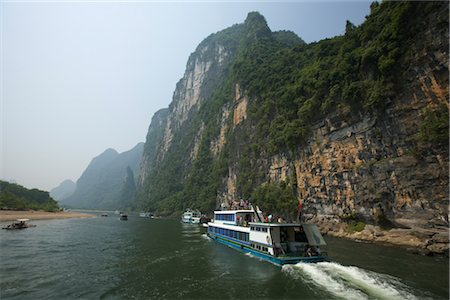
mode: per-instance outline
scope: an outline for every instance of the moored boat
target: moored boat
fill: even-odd
[[[18,219],[11,224],[7,226],[2,228],[2,229],[11,230],[22,229],[36,227],[36,225],[26,223],[30,220],[28,219]]]
[[[145,218],[149,218],[153,215],[151,213],[147,212],[140,212],[139,216]]]
[[[194,210],[188,209],[183,213],[181,220],[184,223],[199,224],[201,219],[201,214],[198,210]]]
[[[238,250],[249,253],[255,256],[280,266],[287,264],[295,264],[299,262],[315,262],[328,261],[329,259],[325,253],[321,251],[320,247],[327,246],[319,230],[315,224],[285,223],[267,223],[262,221],[261,214],[252,209],[246,210],[214,211],[214,221],[208,223],[208,236],[214,240]]]

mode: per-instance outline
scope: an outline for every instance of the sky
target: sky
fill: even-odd
[[[144,142],[151,118],[156,111],[169,106],[177,82],[183,76],[188,57],[200,42],[210,34],[244,21],[248,12],[257,11],[264,15],[271,30],[291,30],[308,43],[343,34],[347,19],[356,25],[361,24],[369,13],[370,2],[360,1],[343,2],[259,1],[131,1],[44,1],[0,0],[0,67],[1,71],[0,100],[0,178],[31,188],[50,190],[66,179],[76,181],[93,158],[109,148],[122,152],[130,149],[140,142]]]

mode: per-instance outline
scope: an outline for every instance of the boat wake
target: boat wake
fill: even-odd
[[[361,269],[353,266],[344,266],[337,263],[327,262],[312,264],[301,263],[294,265],[287,265],[283,266],[283,271],[289,274],[295,279],[300,279],[321,289],[326,291],[336,297],[348,299],[419,299],[419,297],[411,293],[411,288],[404,284],[398,279],[392,276]]]

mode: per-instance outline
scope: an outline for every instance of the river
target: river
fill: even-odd
[[[400,248],[374,245],[327,237],[328,253],[334,262],[328,263],[291,265],[281,268],[212,241],[206,236],[204,228],[196,225],[182,224],[176,220],[140,218],[131,214],[129,221],[120,221],[116,215],[84,219],[30,221],[38,227],[14,231],[0,230],[0,299],[150,299],[294,299],[449,299],[449,259],[442,257],[425,257],[409,253]]]

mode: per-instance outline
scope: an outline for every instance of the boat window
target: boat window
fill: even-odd
[[[216,214],[215,217],[216,220],[227,221],[234,221],[235,219],[235,215],[233,214]]]
[[[256,227],[256,231],[261,231],[261,228],[260,227]]]
[[[262,228],[263,233],[264,232],[267,232],[267,228],[263,227],[265,228]]]
[[[303,229],[303,227],[298,227],[294,228],[295,237],[295,241],[297,242],[306,243],[308,242],[306,234]]]

